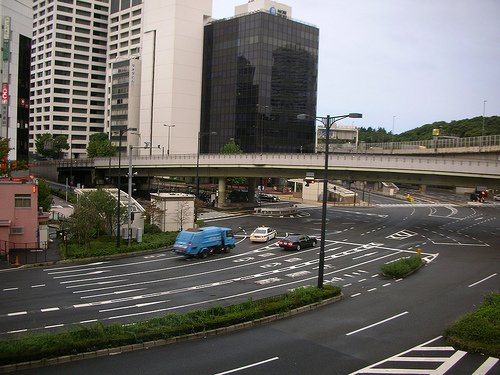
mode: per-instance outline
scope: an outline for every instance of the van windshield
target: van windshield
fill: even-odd
[[[232,230],[228,230],[227,232],[226,230],[226,235],[229,239],[230,238],[234,237],[233,231]]]

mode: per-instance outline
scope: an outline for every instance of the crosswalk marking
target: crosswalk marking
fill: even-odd
[[[440,375],[446,373],[460,362],[468,353],[460,350],[456,350],[452,347],[446,345],[441,335],[427,342],[359,370],[352,373],[349,375],[362,374],[410,374],[433,375]],[[490,357],[483,360],[472,375],[485,375],[496,366],[499,360],[493,357]],[[421,356],[422,352],[438,352],[442,355],[438,357],[428,356]],[[444,342],[442,346],[436,345],[437,342]],[[416,369],[414,363],[418,363],[420,368]]]

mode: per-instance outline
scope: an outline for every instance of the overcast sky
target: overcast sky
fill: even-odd
[[[500,0],[284,0],[279,2],[292,6],[292,18],[318,26],[320,34],[317,115],[340,115],[351,112],[363,112],[363,120],[344,120],[344,125],[383,127],[392,132],[393,123],[396,134],[436,121],[449,121],[482,116],[484,103],[486,116],[500,115]],[[234,6],[244,4],[247,0],[213,0],[213,18],[230,17],[234,15]]]

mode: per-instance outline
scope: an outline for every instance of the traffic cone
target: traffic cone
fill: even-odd
[[[20,266],[21,265],[19,261],[19,256],[16,256],[14,265],[16,266]]]

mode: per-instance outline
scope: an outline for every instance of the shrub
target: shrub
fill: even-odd
[[[453,323],[445,330],[444,335],[448,343],[454,347],[465,351],[476,352],[496,357],[500,357],[500,294],[496,293],[492,293],[485,297],[483,302],[476,311],[466,314]]]
[[[300,288],[283,295],[259,300],[250,300],[237,304],[224,307],[217,306],[202,310],[191,311],[185,314],[168,314],[131,325],[123,325],[115,324],[106,326],[99,322],[90,326],[83,326],[72,330],[51,334],[32,334],[14,339],[0,341],[0,364],[16,363],[85,352],[123,345],[139,343],[159,339],[165,339],[186,334],[201,332],[257,319],[262,317],[285,312],[295,308],[336,296],[340,295],[340,288],[327,285],[322,289],[312,287]]]
[[[390,263],[384,264],[380,267],[383,274],[395,278],[404,277],[421,267],[423,264],[421,257],[417,256],[409,256]]]
[[[154,224],[145,223],[144,226],[144,233],[147,234],[153,234],[162,233],[161,229],[156,225]]]

